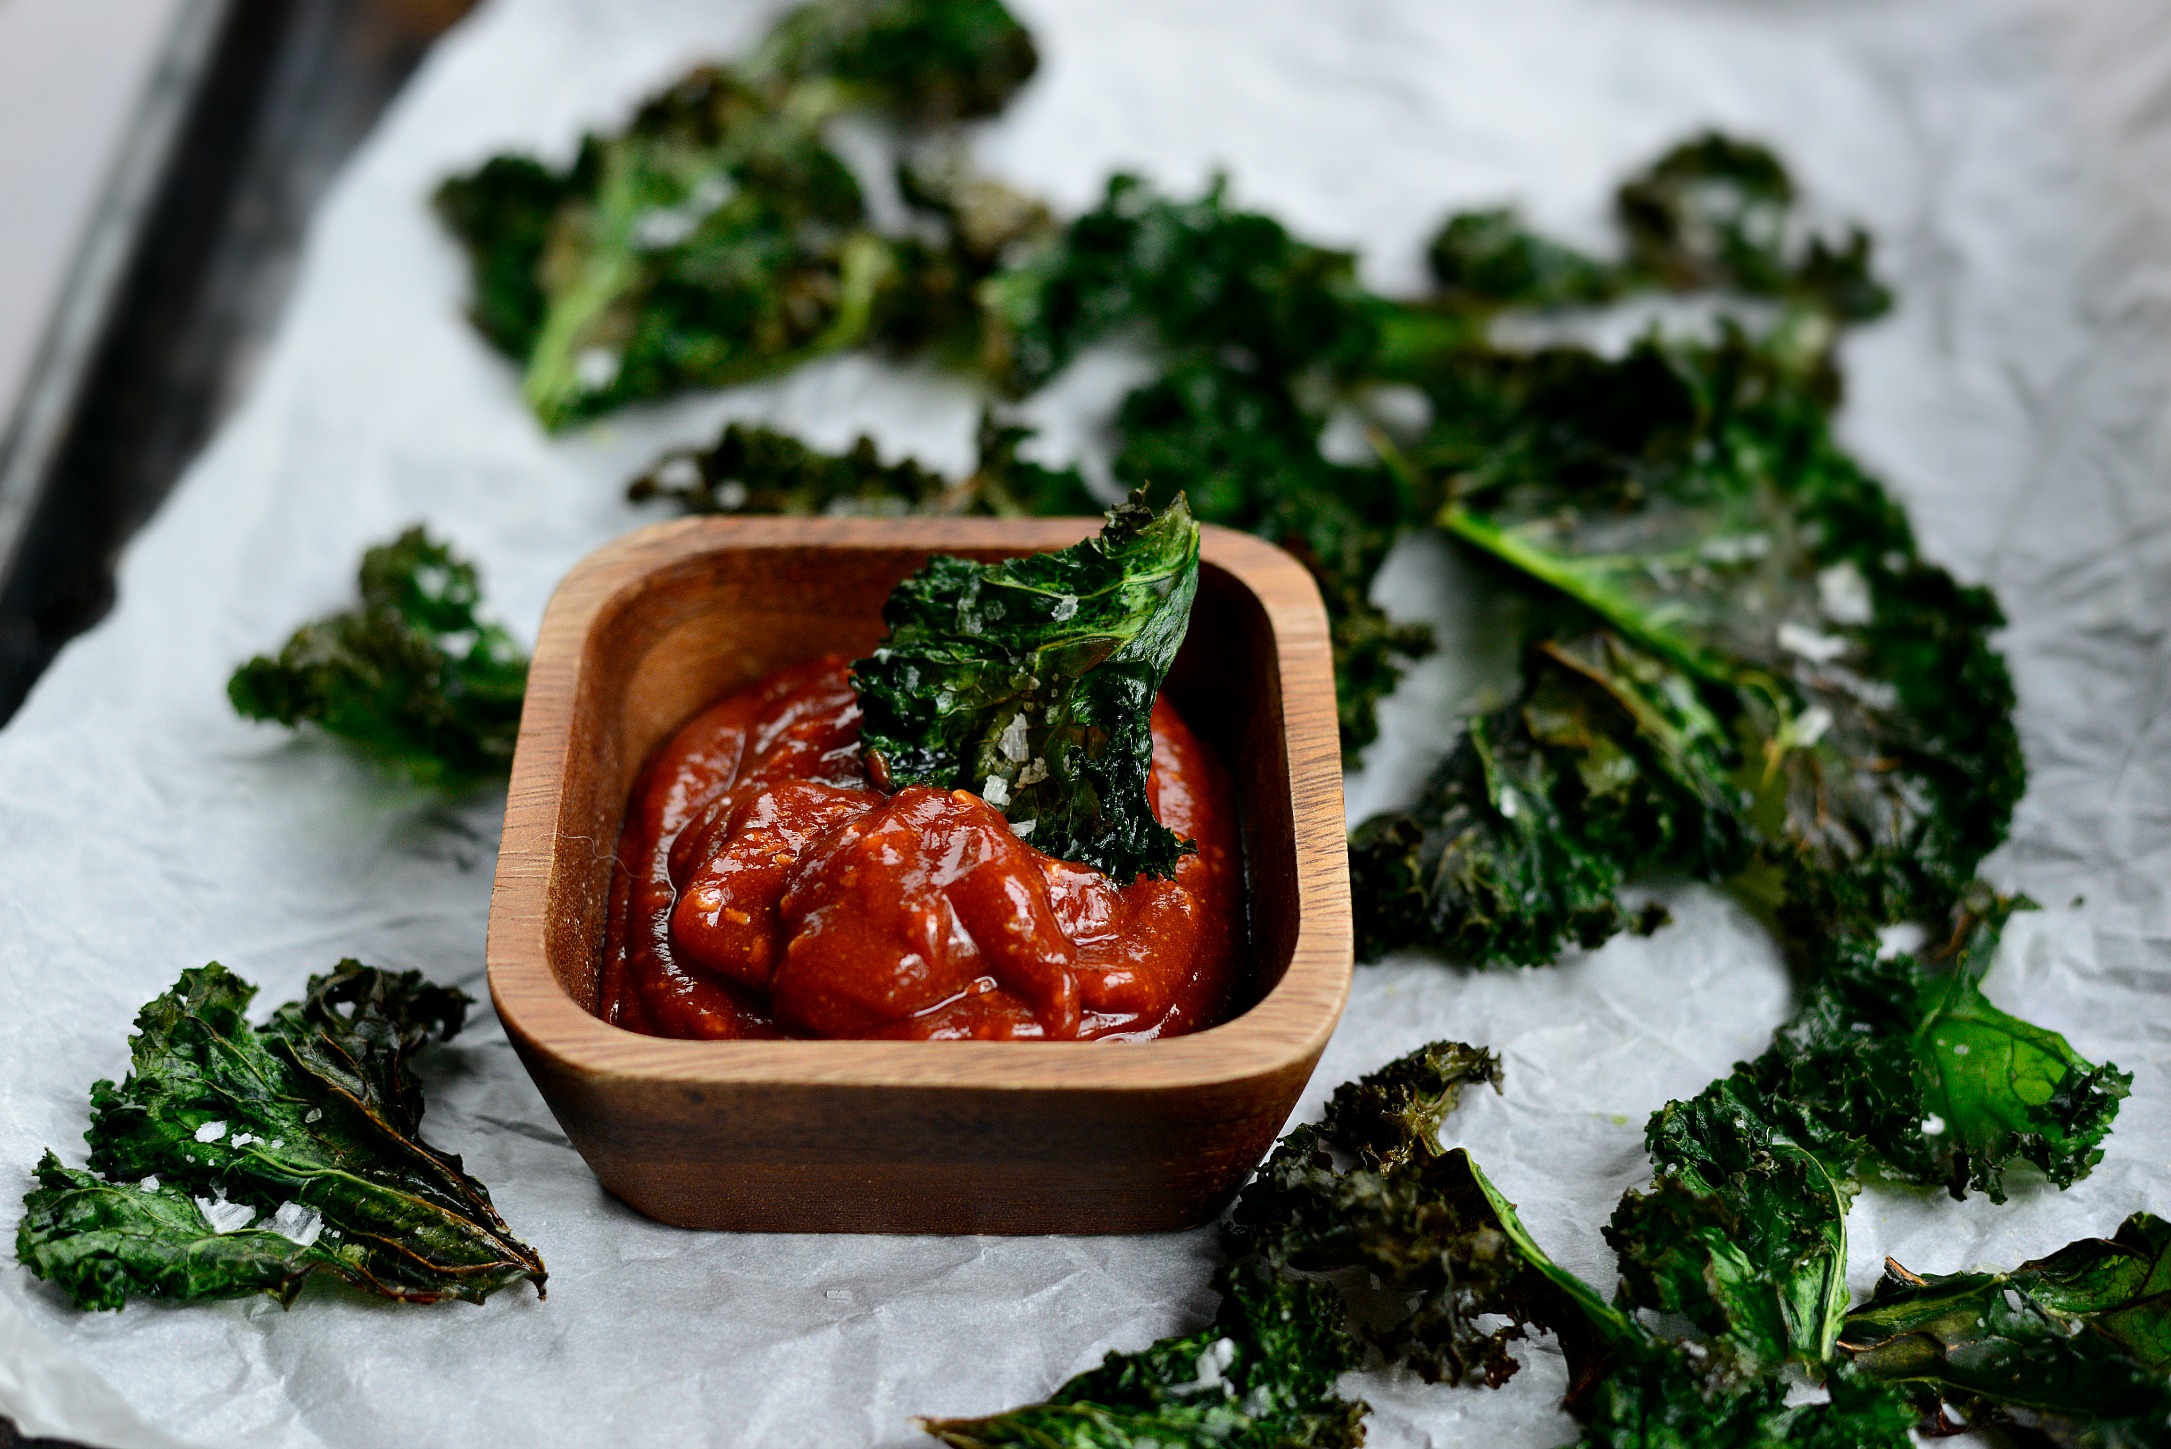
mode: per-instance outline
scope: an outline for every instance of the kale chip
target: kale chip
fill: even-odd
[[[2112,1065],[2092,1065],[2056,1033],[2012,1017],[1989,1002],[1980,989],[2007,918],[2027,902],[1976,889],[1961,903],[1933,950],[1884,954],[1875,937],[1841,932],[1813,941],[1804,1000],[1764,1054],[1735,1073],[1769,1099],[1789,1103],[1799,1140],[1844,1172],[1866,1155],[1886,1172],[1922,1185],[1944,1185],[1956,1199],[1972,1188],[2003,1202],[2003,1173],[2017,1160],[2031,1163],[2062,1188],[2090,1172],[2132,1079]]]
[[[280,1007],[262,1029],[244,1016],[255,990],[216,963],[190,971],[138,1015],[128,1078],[93,1086],[90,1173],[68,1169],[46,1153],[17,1231],[18,1260],[64,1289],[79,1308],[119,1308],[130,1295],[191,1299],[265,1293],[289,1303],[310,1276],[323,1273],[385,1297],[427,1303],[450,1297],[475,1301],[524,1278],[543,1290],[544,1264],[504,1225],[483,1185],[463,1170],[460,1159],[419,1139],[422,1097],[407,1061],[424,1043],[457,1033],[470,1002],[463,992],[349,961],[312,980],[303,999]]]
[[[906,516],[910,514],[1015,516],[1093,514],[1104,510],[1074,469],[1052,469],[1019,455],[1033,431],[986,412],[978,428],[978,464],[968,477],[954,481],[909,459],[884,464],[872,439],[863,435],[843,455],[822,452],[789,435],[756,425],[730,423],[712,447],[669,452],[628,487],[629,501],[666,498],[693,514]]]
[[[305,624],[272,656],[257,656],[239,666],[227,684],[230,701],[242,716],[296,727],[308,720],[354,745],[362,754],[425,785],[457,792],[508,772],[516,741],[529,664],[525,654],[502,628],[479,618],[480,584],[475,568],[417,527],[364,553],[360,571],[361,607]]]
[[[1116,416],[1120,446],[1113,465],[1116,477],[1160,500],[1182,490],[1199,519],[1255,533],[1283,547],[1304,563],[1320,590],[1329,620],[1343,756],[1352,766],[1377,733],[1376,705],[1394,689],[1407,663],[1433,650],[1428,627],[1393,621],[1369,596],[1371,584],[1412,510],[1394,475],[1376,465],[1361,467],[1330,463],[1320,453],[1321,420],[1299,405],[1289,379],[1235,365],[1223,354],[1194,350],[1173,359],[1159,378],[1128,395]]]
[[[1994,1425],[2057,1445],[2091,1449],[2162,1444],[2171,1431],[2171,1225],[2143,1211],[2128,1218],[2111,1238],[2086,1238],[2011,1271],[1918,1276],[1890,1260],[1869,1302],[1847,1317],[1839,1345],[1859,1375],[1904,1389],[1915,1399],[1925,1422],[1941,1433],[1957,1431],[1945,1408],[1957,1406],[1968,1426]]]
[[[1332,1388],[1339,1373],[1362,1363],[1362,1348],[1348,1331],[1338,1296],[1324,1285],[1278,1278],[1256,1262],[1240,1261],[1223,1269],[1216,1282],[1222,1298],[1214,1323],[1192,1334],[1164,1339],[1137,1353],[1110,1353],[1101,1366],[1066,1381],[1045,1402],[978,1419],[920,1420],[927,1432],[958,1449],[1167,1449],[1171,1446],[1224,1446],[1228,1449],[1354,1449],[1363,1442],[1362,1420],[1369,1406],[1336,1396]]]
[[[1648,170],[1621,186],[1616,212],[1628,239],[1627,275],[1676,291],[1720,290],[1813,303],[1842,321],[1866,321],[1889,310],[1891,296],[1872,274],[1869,238],[1858,226],[1836,240],[1808,233],[1796,214],[1796,187],[1780,159],[1763,145],[1709,132],[1671,149]]]
[[[1034,73],[1039,59],[1030,35],[998,0],[816,0],[784,15],[754,58],[750,68],[757,75],[782,77],[797,84],[826,83],[845,91],[856,104],[879,107],[901,122],[932,126],[997,114]]]
[[[852,666],[863,715],[862,740],[871,772],[887,789],[913,784],[972,789],[1010,817],[1014,831],[1051,855],[1092,865],[1123,882],[1142,873],[1167,876],[1191,846],[1156,821],[1147,788],[1152,759],[1150,717],[1156,696],[1186,632],[1197,586],[1200,533],[1180,497],[1157,514],[1136,497],[1110,512],[1101,534],[1072,548],[985,565],[940,555],[892,592],[883,612],[891,633],[874,654]]]
[[[1643,342],[1618,361],[1562,351],[1461,363],[1433,378],[1443,420],[1409,464],[1446,482],[1439,524],[1531,588],[1540,605],[1522,697],[1476,722],[1413,808],[1365,824],[1351,844],[1362,943],[1367,955],[1414,945],[1485,962],[1543,963],[1569,939],[1591,946],[1626,925],[1618,888],[1636,873],[1661,866],[1720,881],[1753,871],[1784,914],[1863,927],[1945,917],[1974,879],[1975,864],[2001,839],[2024,782],[2009,675],[1988,639],[2002,621],[1993,599],[1920,560],[1902,511],[1834,443],[1815,377],[1784,335],[1754,337],[1735,329],[1710,344]]]
[[[858,179],[824,139],[824,125],[844,111],[876,108],[910,129],[939,126],[999,110],[1038,64],[1030,38],[998,0],[817,0],[786,15],[745,66],[700,66],[642,105],[620,132],[587,136],[570,168],[560,172],[528,157],[501,156],[440,186],[437,212],[470,254],[474,280],[471,315],[488,340],[524,365],[522,396],[552,430],[636,400],[684,388],[741,382],[871,339],[879,317],[923,307],[930,254],[920,242],[882,237],[870,226]]]

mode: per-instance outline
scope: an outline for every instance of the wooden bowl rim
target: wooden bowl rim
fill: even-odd
[[[1097,528],[1099,519],[695,517],[643,527],[605,545],[578,562],[553,592],[538,633],[508,792],[486,946],[488,983],[496,1012],[514,1039],[589,1080],[727,1087],[763,1084],[852,1088],[1144,1091],[1244,1083],[1317,1056],[1340,1017],[1350,987],[1353,953],[1338,732],[1326,619],[1311,575],[1286,552],[1254,536],[1213,525],[1202,526],[1202,560],[1236,579],[1261,606],[1277,649],[1292,809],[1300,929],[1286,971],[1268,995],[1233,1020],[1190,1035],[1139,1043],[1079,1042],[689,1041],[635,1033],[597,1018],[563,988],[547,957],[545,914],[572,718],[597,625],[635,602],[654,576],[707,554],[773,548],[1039,551],[1071,545]]]

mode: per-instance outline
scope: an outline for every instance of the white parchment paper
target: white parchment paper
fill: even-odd
[[[2007,1206],[1872,1188],[1850,1218],[1858,1290],[1889,1251],[1922,1271],[2006,1264],[2148,1208],[2170,1210],[2171,844],[2171,503],[2165,484],[2171,353],[2171,15],[2144,0],[2057,7],[2004,0],[1021,0],[1046,64],[1013,111],[979,137],[984,164],[1074,209],[1119,165],[1185,190],[1226,166],[1238,194],[1313,237],[1359,249],[1376,285],[1415,287],[1422,239],[1449,207],[1517,199],[1540,224],[1597,245],[1618,177],[1690,130],[1713,123],[1778,143],[1820,205],[1873,227],[1900,308],[1850,344],[1846,436],[1911,506],[1929,554],[2003,596],[2033,785],[1991,874],[2052,907],[2018,921],[1987,987],[1997,1001],[2137,1073],[2103,1166],[2067,1194],[2022,1184]],[[482,987],[482,948],[500,802],[430,806],[325,745],[234,719],[221,690],[233,663],[349,597],[358,550],[421,517],[483,561],[493,607],[524,634],[573,560],[644,518],[620,501],[622,479],[661,447],[706,438],[725,416],[759,417],[837,445],[864,429],[939,466],[967,463],[974,401],[958,383],[846,357],[769,385],[647,409],[565,440],[545,440],[518,404],[514,376],[463,324],[464,265],[423,206],[437,178],[509,145],[558,154],[697,58],[740,50],[764,23],[760,6],[682,0],[496,0],[439,47],[321,214],[285,326],[252,396],[126,557],[115,615],[64,653],[0,743],[0,1226],[43,1147],[80,1163],[90,1081],[123,1073],[131,1015],[184,967],[220,958],[280,1000],[344,954]],[[605,1196],[567,1145],[486,1012],[430,1069],[428,1134],[463,1155],[551,1266],[550,1295],[414,1310],[314,1289],[290,1312],[262,1301],[78,1315],[11,1261],[0,1267],[0,1409],[26,1430],[119,1446],[904,1443],[912,1413],[978,1413],[1036,1398],[1107,1352],[1198,1325],[1210,1304],[1211,1236],[1001,1240],[697,1235],[649,1224]],[[1774,947],[1721,893],[1680,888],[1672,928],[1530,973],[1481,975],[1412,962],[1365,969],[1305,1109],[1335,1083],[1436,1035],[1489,1043],[1505,1053],[1509,1081],[1452,1122],[1560,1260],[1603,1285],[1613,1273],[1599,1230],[1621,1191],[1644,1180],[1643,1119],[1758,1049],[1789,1003]],[[1439,622],[1444,647],[1387,706],[1385,741],[1349,790],[1354,817],[1403,797],[1501,663],[1482,608],[1437,543],[1412,543],[1390,564],[1381,597]],[[1534,1345],[1518,1378],[1492,1394],[1366,1375],[1374,1443],[1550,1446],[1570,1438],[1557,1356]],[[1056,452],[1090,450],[1128,369],[1106,357],[1083,364],[1037,407]]]

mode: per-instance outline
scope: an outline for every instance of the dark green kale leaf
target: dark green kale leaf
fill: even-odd
[[[1651,1341],[1621,1359],[1605,1376],[1587,1381],[1587,1390],[1568,1404],[1584,1432],[1572,1449],[1823,1449],[1912,1449],[1915,1413],[1902,1393],[1839,1369],[1828,1376],[1826,1403],[1790,1402],[1789,1382],[1778,1375],[1714,1382],[1692,1346]]]
[[[576,195],[574,175],[563,175],[527,156],[494,157],[473,173],[443,182],[434,200],[440,218],[466,248],[472,260],[473,294],[469,309],[471,320],[488,341],[516,361],[524,361],[543,325],[551,303],[541,279],[541,266],[557,212]]]
[[[1163,198],[1135,176],[1113,177],[1101,205],[1025,251],[982,285],[983,367],[999,384],[1019,393],[1039,386],[1096,340],[1141,334],[1163,354],[1163,373],[1127,398],[1119,411],[1117,476],[1133,486],[1151,485],[1157,498],[1183,490],[1200,519],[1252,531],[1291,550],[1312,570],[1329,613],[1345,756],[1352,762],[1377,733],[1376,704],[1395,687],[1405,662],[1431,650],[1429,630],[1392,621],[1369,597],[1372,581],[1399,531],[1421,520],[1421,511],[1385,469],[1331,464],[1319,452],[1320,435],[1336,389],[1360,390],[1386,344],[1381,328],[1413,319],[1361,289],[1350,255],[1306,245],[1268,216],[1230,208],[1220,181],[1194,202]]]
[[[1482,1083],[1501,1091],[1502,1069],[1497,1053],[1458,1042],[1442,1041],[1429,1044],[1360,1079],[1338,1086],[1328,1105],[1321,1130],[1331,1142],[1377,1169],[1390,1170],[1432,1155],[1443,1120],[1459,1105],[1463,1088]]]
[[[1546,308],[1601,304],[1618,298],[1625,286],[1618,269],[1528,230],[1512,208],[1461,212],[1449,218],[1427,248],[1429,265],[1443,302],[1459,306]]]
[[[1568,1359],[1569,1389],[1562,1406],[1578,1420],[1588,1449],[1770,1449],[1805,1444],[1825,1449],[1905,1449],[1916,1415],[1905,1392],[1845,1365],[1821,1365],[1829,1402],[1800,1402],[1777,1357],[1744,1354],[1723,1343],[1670,1341],[1554,1262],[1464,1149],[1442,1150],[1438,1129],[1466,1084],[1498,1080],[1498,1058],[1479,1048],[1439,1041],[1337,1090],[1323,1125],[1291,1131],[1242,1193],[1225,1228],[1224,1304],[1218,1325],[1132,1355],[1113,1355],[1102,1369],[1071,1381],[1048,1402],[984,1420],[927,1425],[955,1445],[1073,1446],[1355,1444],[1362,1407],[1329,1396],[1336,1369],[1358,1365],[1357,1341],[1439,1383],[1500,1385],[1519,1368],[1508,1346],[1531,1332],[1552,1333]],[[1288,1301],[1279,1316],[1305,1351],[1254,1356],[1249,1349],[1263,1302]],[[1240,1401],[1245,1415],[1199,1411],[1204,1385],[1249,1370],[1221,1396]],[[1266,1426],[1251,1404],[1312,1404],[1299,1427]],[[1725,1179],[1734,1143],[1676,1172]],[[1365,1313],[1349,1313],[1327,1282],[1351,1289],[1368,1284]],[[1400,1317],[1381,1317],[1397,1301]]]
[[[1624,1296],[1636,1305],[1686,1316],[1749,1371],[1772,1372],[1792,1358],[1816,1369],[1829,1359],[1847,1306],[1845,1212],[1855,1188],[1789,1135],[1787,1106],[1769,1101],[1747,1083],[1729,1077],[1687,1102],[1671,1102],[1653,1117],[1646,1140],[1656,1175],[1651,1190],[1626,1194],[1605,1233],[1620,1259]]]
[[[796,83],[827,83],[845,91],[856,104],[880,107],[901,122],[934,125],[993,115],[1032,77],[1039,59],[1030,35],[998,0],[816,0],[788,13],[780,20],[750,66],[755,75],[778,76]]]
[[[1574,1376],[1594,1371],[1622,1344],[1640,1341],[1641,1330],[1540,1251],[1507,1204],[1463,1150],[1443,1151],[1438,1129],[1467,1084],[1498,1081],[1499,1061],[1491,1052],[1459,1043],[1439,1041],[1338,1090],[1321,1127],[1301,1126],[1286,1135],[1239,1198],[1223,1230],[1231,1257],[1259,1259],[1281,1273],[1336,1273],[1357,1269],[1408,1306],[1406,1315],[1359,1330],[1392,1361],[1406,1362],[1429,1382],[1500,1384],[1519,1370],[1507,1347],[1532,1323],[1561,1333]],[[1494,1327],[1480,1321],[1494,1314],[1508,1320]]]
[[[955,482],[911,459],[883,463],[871,438],[862,435],[845,454],[823,453],[790,436],[761,426],[731,423],[712,447],[668,453],[627,489],[631,502],[665,497],[694,514],[906,516],[910,514],[1015,516],[1101,513],[1102,507],[1075,469],[1052,469],[1018,455],[1031,430],[984,413],[979,428],[979,460],[973,473]]]
[[[1752,338],[1736,329],[1713,344],[1644,342],[1617,362],[1564,351],[1457,364],[1433,377],[1439,425],[1416,459],[1446,486],[1440,525],[1560,604],[1539,630],[1523,697],[1474,734],[1413,810],[1359,832],[1354,859],[1362,936],[1371,951],[1413,944],[1494,960],[1545,961],[1570,934],[1587,943],[1620,927],[1617,884],[1657,865],[1724,880],[1754,865],[1783,913],[1865,927],[1944,917],[1972,881],[1975,865],[2001,838],[2024,781],[2007,672],[1988,639],[2001,620],[1993,600],[1918,559],[1903,513],[1831,440],[1826,400],[1788,335]],[[1546,802],[1520,826],[1491,800],[1503,785]],[[1547,702],[1564,687],[1594,703],[1563,716]]]
[[[1408,499],[1387,469],[1330,464],[1319,452],[1321,421],[1298,404],[1288,379],[1236,366],[1223,356],[1193,350],[1174,359],[1159,378],[1128,395],[1119,411],[1115,476],[1158,500],[1183,492],[1201,521],[1242,529],[1273,541],[1304,562],[1320,589],[1330,625],[1344,757],[1350,764],[1377,735],[1376,706],[1397,685],[1405,663],[1432,651],[1431,631],[1421,625],[1397,624],[1369,599],[1370,586],[1400,530],[1415,516]]]
[[[1362,368],[1375,347],[1380,305],[1357,284],[1352,256],[1300,242],[1270,216],[1228,208],[1222,179],[1195,201],[1179,202],[1158,195],[1138,176],[1112,176],[1102,203],[992,277],[981,291],[985,327],[983,367],[998,384],[1019,395],[1040,386],[1091,343],[1143,326],[1151,339],[1173,350],[1210,349],[1262,374],[1288,377],[1314,368],[1339,377]]]
[[[1713,132],[1676,146],[1644,173],[1623,185],[1617,199],[1618,216],[1629,243],[1626,270],[1630,277],[1677,291],[1718,290],[1812,302],[1843,321],[1862,321],[1880,315],[1890,307],[1890,294],[1872,275],[1868,236],[1854,227],[1840,241],[1807,234],[1795,212],[1798,193],[1779,157],[1763,146]]]
[[[244,1016],[255,990],[215,963],[189,972],[139,1014],[127,1080],[93,1085],[90,1166],[104,1182],[45,1159],[18,1235],[18,1258],[62,1286],[81,1307],[118,1307],[127,1296],[217,1297],[264,1291],[288,1302],[307,1277],[321,1271],[383,1296],[423,1303],[453,1297],[477,1301],[522,1278],[542,1289],[546,1272],[534,1251],[512,1236],[480,1183],[463,1171],[460,1160],[419,1140],[422,1098],[406,1060],[422,1043],[457,1031],[469,1002],[463,993],[429,984],[415,972],[389,973],[346,960],[258,1030]]]
[[[297,630],[276,656],[258,656],[239,666],[227,685],[231,704],[245,717],[296,726],[310,720],[358,747],[364,754],[427,785],[458,791],[506,773],[516,741],[529,661],[505,630],[478,617],[480,591],[476,569],[418,527],[365,553],[360,570],[361,608],[320,619]]]
[[[1543,640],[1531,651],[1522,700],[1474,720],[1412,809],[1367,820],[1350,839],[1360,954],[1366,958],[1418,943],[1479,964],[1543,964],[1569,939],[1591,948],[1630,924],[1618,897],[1632,865],[1673,867],[1708,877],[1726,877],[1749,863],[1734,793],[1727,785],[1735,757],[1727,735],[1677,668],[1602,630],[1562,642]]]
[[[49,1150],[35,1169],[37,1185],[26,1194],[16,1242],[16,1258],[33,1273],[61,1287],[79,1310],[119,1309],[132,1293],[175,1299],[226,1297],[261,1292],[289,1303],[313,1271],[336,1271],[341,1261],[321,1235],[308,1244],[265,1227],[217,1230],[188,1192],[147,1178],[142,1184],[105,1182],[92,1173],[65,1168]]]
[[[997,0],[820,0],[789,13],[745,67],[701,66],[643,105],[621,132],[586,137],[572,168],[561,173],[525,157],[499,157],[439,188],[437,210],[472,256],[475,321],[493,343],[525,364],[522,393],[543,424],[554,429],[638,399],[682,388],[743,382],[870,339],[881,315],[921,313],[955,248],[881,237],[869,227],[857,179],[824,140],[823,127],[840,112],[873,107],[917,129],[994,112],[1031,74],[1037,62],[1030,38]]]
[[[918,784],[974,790],[1011,818],[1015,831],[1049,854],[1095,866],[1119,880],[1170,873],[1189,846],[1155,820],[1146,787],[1152,758],[1150,711],[1188,626],[1198,575],[1199,531],[1180,497],[1158,514],[1135,497],[1111,512],[1100,535],[1069,549],[985,565],[940,555],[894,590],[883,611],[891,633],[874,655],[852,666],[863,714],[862,741],[874,776],[889,788]]]
[[[2171,1252],[2171,1225],[2146,1212],[2130,1216],[2111,1239],[2086,1238],[2011,1271],[1918,1276],[1890,1261],[1869,1303],[1847,1317],[1840,1345],[1860,1375],[1908,1390],[1928,1423],[1947,1426],[1946,1404],[1960,1409],[1966,1423],[2027,1431],[2054,1445],[2107,1449],[2159,1445],[2171,1437]]]
[[[1362,1348],[1348,1333],[1340,1300],[1330,1287],[1276,1277],[1258,1263],[1245,1261],[1225,1267],[1217,1281],[1222,1303],[1214,1323],[1196,1333],[1162,1340],[1136,1354],[1111,1353],[1100,1367],[1068,1380],[1045,1402],[973,1420],[920,1420],[923,1429],[958,1449],[1022,1446],[1032,1449],[1354,1449],[1363,1442],[1362,1420],[1369,1406],[1334,1394],[1335,1377],[1362,1362]]]
[[[1441,304],[1452,309],[1539,309],[1604,305],[1641,292],[1725,292],[1807,306],[1839,323],[1863,322],[1889,310],[1890,294],[1872,273],[1869,237],[1857,226],[1836,239],[1814,233],[1800,215],[1797,188],[1779,157],[1759,144],[1711,132],[1679,144],[1619,188],[1615,214],[1627,242],[1619,262],[1596,259],[1531,231],[1510,208],[1454,214],[1434,237],[1428,253]]]

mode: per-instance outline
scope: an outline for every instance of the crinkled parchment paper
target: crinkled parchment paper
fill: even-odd
[[[1930,555],[2002,594],[2033,785],[1991,874],[2050,907],[2018,921],[1987,988],[2000,1003],[2135,1071],[2134,1091],[2096,1174],[2064,1195],[2023,1185],[2009,1205],[1869,1189],[1850,1218],[1858,1289],[1888,1251],[1923,1271],[2008,1263],[2148,1208],[2171,1209],[2171,1087],[2162,1064],[2171,1011],[2170,499],[2165,485],[2171,354],[2171,15],[2144,0],[2052,8],[2003,0],[1403,0],[1031,0],[1046,67],[1011,113],[979,137],[985,165],[1074,208],[1119,164],[1188,190],[1225,165],[1241,198],[1361,254],[1376,285],[1415,287],[1422,238],[1448,207],[1519,198],[1539,223],[1599,244],[1613,182],[1690,129],[1714,123],[1777,142],[1820,204],[1872,226],[1901,305],[1849,344],[1846,436],[1910,504]],[[975,403],[956,382],[845,357],[769,385],[652,408],[559,441],[546,440],[518,404],[513,373],[462,322],[463,265],[423,205],[436,178],[509,145],[560,154],[694,59],[741,49],[764,22],[758,7],[686,0],[498,0],[441,45],[323,211],[281,336],[250,399],[127,556],[115,616],[65,653],[0,742],[0,1223],[44,1146],[80,1162],[89,1082],[122,1073],[131,1014],[185,967],[218,957],[281,999],[344,954],[482,987],[482,950],[500,802],[431,806],[318,742],[237,721],[221,693],[233,663],[349,596],[358,549],[421,517],[483,560],[492,605],[524,633],[571,562],[643,518],[619,497],[632,465],[743,415],[840,445],[861,429],[946,467],[965,464]],[[11,1261],[0,1267],[0,1408],[26,1429],[122,1446],[905,1442],[911,1413],[973,1414],[1036,1398],[1104,1353],[1197,1325],[1210,1304],[1211,1236],[1002,1240],[696,1235],[647,1223],[598,1190],[487,1016],[431,1069],[429,1135],[465,1157],[551,1266],[550,1294],[414,1310],[313,1289],[291,1312],[262,1301],[78,1315]],[[1367,969],[1310,1095],[1436,1035],[1493,1044],[1507,1057],[1507,1093],[1479,1097],[1451,1122],[1566,1265],[1610,1284],[1600,1227],[1620,1192],[1644,1179],[1643,1119],[1758,1048],[1789,1002],[1773,945],[1719,892],[1679,889],[1673,928],[1534,972],[1481,975],[1414,962]],[[1349,791],[1353,817],[1402,797],[1500,666],[1501,650],[1449,555],[1425,541],[1398,554],[1381,586],[1388,603],[1438,619],[1446,648],[1388,705],[1384,740]],[[1541,1343],[1497,1393],[1367,1376],[1374,1442],[1551,1446],[1569,1438],[1558,1359]],[[1084,450],[1131,369],[1107,357],[1084,364],[1037,407],[1055,453]]]

